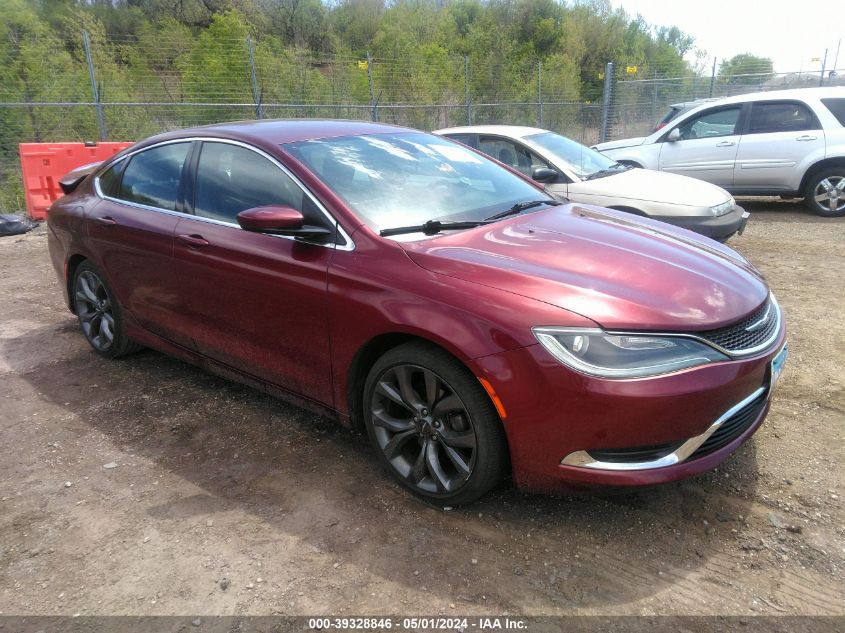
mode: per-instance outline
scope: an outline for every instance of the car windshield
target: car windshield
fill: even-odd
[[[617,163],[600,153],[577,142],[552,132],[546,132],[527,136],[526,140],[543,149],[547,155],[562,166],[567,168],[580,178],[586,178],[595,174],[616,168]]]
[[[524,201],[553,199],[522,179],[476,153],[449,140],[423,133],[398,133],[355,136],[304,141],[285,144],[283,148],[314,172],[370,226],[377,231],[433,221],[481,221]]]

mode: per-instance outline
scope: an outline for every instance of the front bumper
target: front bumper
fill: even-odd
[[[619,486],[650,485],[684,478],[712,469],[755,433],[768,412],[771,393],[770,363],[785,344],[785,332],[782,327],[777,339],[768,350],[754,357],[717,363],[662,376],[629,380],[607,380],[582,375],[558,363],[540,344],[475,360],[476,374],[492,384],[507,413],[504,423],[510,449],[514,480],[519,487],[540,492],[580,489],[596,485]],[[632,447],[667,447],[671,449],[651,460],[644,459],[639,468],[596,464],[594,447],[622,452]],[[717,429],[716,421],[723,422],[754,399],[761,399],[746,416],[739,431],[706,453],[699,448]]]
[[[737,204],[733,210],[721,216],[651,216],[655,219],[662,221],[690,230],[721,242],[725,241],[735,234],[742,234],[746,226],[750,214]]]

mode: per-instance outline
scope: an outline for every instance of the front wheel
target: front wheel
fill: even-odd
[[[826,217],[839,217],[845,215],[845,167],[835,167],[820,172],[811,178],[807,185],[805,193],[805,204],[816,214]]]
[[[366,381],[364,393],[365,424],[371,441],[382,463],[399,483],[423,499],[441,506],[458,505],[476,500],[491,489],[503,478],[508,466],[508,456],[505,436],[499,416],[479,382],[459,361],[439,348],[421,343],[409,343],[389,351],[375,363]]]

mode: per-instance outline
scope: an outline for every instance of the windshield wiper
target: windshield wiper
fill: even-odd
[[[563,203],[559,201],[550,199],[545,199],[541,200],[536,200],[520,202],[515,204],[507,210],[500,212],[484,219],[485,222],[490,222],[504,218],[509,216],[518,214],[526,210],[543,204],[547,204],[550,206],[557,206]]]
[[[621,171],[625,171],[631,168],[629,165],[625,165],[617,163],[609,168],[602,169],[592,173],[586,176],[585,180],[590,180],[603,177],[609,175],[620,172]]]
[[[427,235],[434,235],[446,230],[462,230],[476,227],[486,223],[485,221],[467,221],[443,222],[436,220],[429,220],[422,224],[403,227],[398,227],[380,230],[379,234],[384,237],[412,233],[421,232]]]

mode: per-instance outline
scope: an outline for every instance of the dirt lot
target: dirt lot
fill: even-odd
[[[718,470],[692,480],[624,495],[553,498],[526,496],[506,487],[465,510],[439,511],[415,501],[383,476],[363,439],[325,420],[151,351],[110,363],[92,354],[63,303],[47,256],[44,229],[0,242],[0,614],[585,614],[845,614],[845,523],[843,477],[845,434],[845,220],[824,220],[809,215],[796,203],[748,202],[753,215],[746,234],[731,243],[765,272],[787,314],[791,354],[767,422],[752,440]]]

